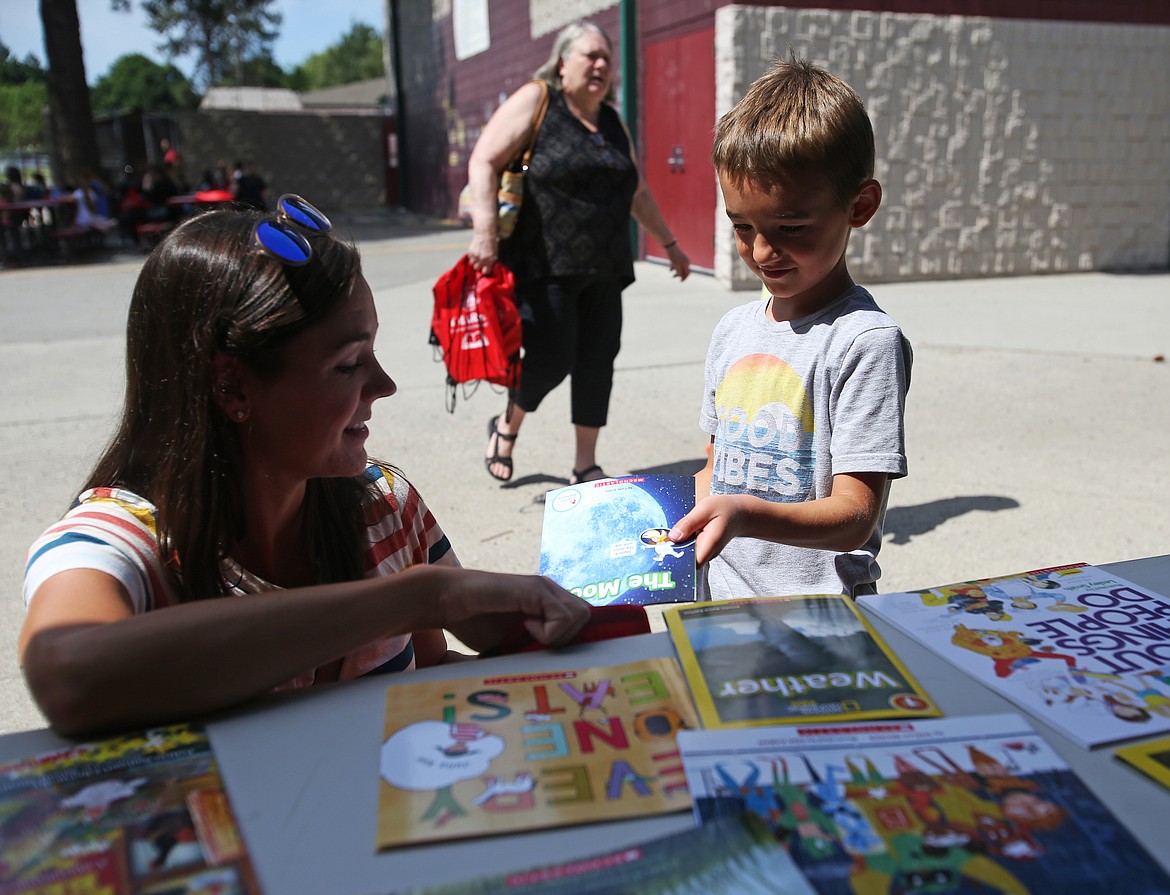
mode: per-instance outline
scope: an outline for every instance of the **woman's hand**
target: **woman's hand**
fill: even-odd
[[[463,643],[479,652],[492,651],[519,624],[523,624],[531,636],[546,646],[559,646],[570,642],[590,618],[590,605],[545,577],[493,573],[459,569],[444,582],[439,598],[440,617],[436,626],[449,630]]]
[[[682,251],[677,242],[666,249],[673,275],[682,281],[688,277],[690,272],[690,262],[688,256]]]
[[[481,232],[476,231],[473,236],[467,251],[467,257],[473,269],[482,274],[487,275],[491,273],[498,256],[498,239],[495,233]]]

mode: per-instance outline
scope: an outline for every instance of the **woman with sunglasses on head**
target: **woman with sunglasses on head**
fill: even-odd
[[[588,605],[544,578],[461,570],[450,544],[416,491],[396,469],[368,461],[365,446],[373,402],[397,390],[373,354],[378,318],[356,249],[329,236],[327,218],[299,197],[284,196],[274,216],[237,208],[214,210],[180,223],[148,257],[135,287],[128,318],[126,396],[120,424],[72,508],[30,548],[23,588],[28,613],[17,645],[29,689],[55,730],[68,735],[153,725],[217,710],[277,690],[413,668],[461,657],[447,652],[444,628],[474,649],[492,649],[521,624],[541,642],[556,645],[570,640],[588,619]]]
[[[550,58],[534,77],[500,105],[486,125],[469,159],[470,207],[474,232],[467,254],[474,269],[488,274],[498,259],[513,271],[524,334],[520,386],[509,394],[507,411],[489,419],[485,464],[491,477],[507,482],[513,474],[512,452],[525,414],[536,410],[546,395],[571,375],[571,413],[576,437],[571,484],[605,477],[594,453],[600,428],[606,424],[615,360],[620,347],[623,289],[635,280],[628,225],[631,215],[663,246],[675,276],[685,280],[691,267],[639,172],[626,128],[613,106],[612,43],[604,31],[594,24],[578,23],[566,27],[555,40]],[[546,90],[537,81],[547,85],[548,105],[524,179],[524,198],[514,232],[501,242],[498,223],[497,190],[502,170],[528,146],[535,129],[534,116]]]

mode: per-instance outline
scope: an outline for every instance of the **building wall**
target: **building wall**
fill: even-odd
[[[298,192],[327,212],[331,209],[355,210],[380,206],[387,200],[385,130],[387,120],[383,116],[336,113],[269,113],[229,110],[205,110],[180,113],[179,122],[185,175],[189,182],[196,183],[202,168],[213,168],[219,158],[231,164],[237,160],[253,165],[268,184],[270,200],[285,192]]]
[[[792,50],[846,79],[861,95],[873,120],[884,200],[876,218],[850,240],[850,271],[861,281],[1032,274],[1084,270],[1165,268],[1170,260],[1170,90],[1166,61],[1170,56],[1170,26],[1063,22],[840,10],[729,6],[716,10],[716,117],[729,109],[776,56]],[[721,206],[716,216],[716,276],[730,287],[759,288],[737,257]]]
[[[715,0],[629,0],[636,3],[639,47],[716,25],[716,108],[693,110],[714,124],[776,55],[793,49],[846,78],[861,94],[875,122],[879,177],[885,189],[883,209],[851,242],[850,259],[857,276],[869,281],[1112,269],[1165,268],[1170,262],[1170,134],[1170,3],[1157,0],[816,0],[746,7]],[[454,216],[471,149],[492,112],[547,58],[556,30],[579,17],[597,21],[619,40],[618,0],[484,0],[488,34],[473,35],[483,50],[460,59],[456,51],[456,11],[451,0],[397,4],[401,70],[405,205],[431,215]],[[694,210],[715,215],[715,273],[729,287],[755,287],[736,257],[722,208]],[[647,133],[655,110],[640,101],[630,116],[639,136]],[[630,65],[641,97],[645,76],[643,51]]]

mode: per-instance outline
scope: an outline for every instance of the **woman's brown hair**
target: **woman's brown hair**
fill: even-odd
[[[244,535],[245,511],[238,426],[228,420],[213,398],[213,358],[220,352],[234,357],[262,376],[279,375],[287,342],[328,315],[345,300],[361,270],[357,249],[328,235],[309,237],[314,251],[309,263],[299,268],[281,263],[254,244],[251,232],[261,212],[235,207],[206,212],[180,223],[149,256],[137,280],[128,314],[125,401],[117,431],[92,471],[85,487],[124,487],[155,504],[162,557],[182,601],[226,595],[220,561]],[[350,580],[362,575],[361,504],[366,487],[359,479],[311,479],[306,494],[306,532],[320,582]]]

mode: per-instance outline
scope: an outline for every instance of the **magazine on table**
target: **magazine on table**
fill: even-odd
[[[1139,743],[1116,750],[1116,755],[1165,787],[1170,788],[1170,738],[1160,738],[1155,740]]]
[[[594,605],[671,603],[694,601],[696,576],[693,540],[677,544],[666,537],[671,527],[695,506],[695,485],[693,476],[650,474],[583,482],[546,493],[538,571]]]
[[[783,846],[778,843],[764,824],[748,816],[716,818],[707,824],[645,842],[616,844],[612,850],[578,859],[451,884],[414,889],[397,895],[602,895],[704,895],[729,891],[741,895],[816,895]]]
[[[497,834],[686,810],[690,803],[675,742],[677,731],[698,726],[682,672],[674,659],[658,658],[607,667],[397,684],[387,689],[383,743],[381,748],[377,843],[379,848]]]
[[[1087,747],[1170,731],[1170,599],[1095,566],[1076,564],[954,584],[923,590],[858,597],[860,604],[978,680]]]
[[[709,602],[671,608],[664,616],[704,727],[729,727],[836,720],[935,716],[940,713],[931,699],[859,613],[850,598],[838,594]]]
[[[177,725],[105,740],[79,744],[0,765],[0,893],[102,893],[106,895],[160,895],[172,893],[214,892],[218,895],[257,895],[259,888],[205,732],[199,726]]]
[[[1031,893],[1098,895],[1103,892],[1170,893],[1170,876],[1020,715],[1004,715],[680,732],[678,739],[697,818],[704,824],[717,817],[747,813],[766,821],[820,895],[855,895],[860,892]]]

